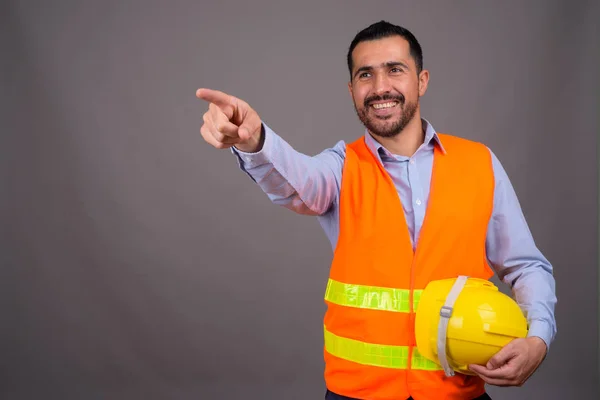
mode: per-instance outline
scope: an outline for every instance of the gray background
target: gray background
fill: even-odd
[[[488,388],[495,399],[555,399],[598,398],[598,174],[597,170],[598,2],[586,1],[417,1],[361,2],[338,1],[264,2],[134,1],[39,1],[1,2],[2,88],[0,95],[2,197],[0,269],[0,399],[320,399],[324,394],[322,348],[323,295],[332,251],[315,218],[298,216],[273,204],[237,167],[234,156],[206,145],[198,133],[207,104],[194,97],[198,86],[227,91],[248,101],[271,127],[299,150],[313,155],[341,139],[350,141],[363,133],[347,92],[346,50],[355,32],[383,18],[411,29],[423,45],[425,67],[431,71],[430,89],[422,100],[423,114],[439,130],[486,142],[500,158],[513,182],[537,244],[554,265],[559,302],[557,306],[558,335],[543,366],[522,389]]]

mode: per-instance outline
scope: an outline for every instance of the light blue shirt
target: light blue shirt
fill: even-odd
[[[529,326],[528,336],[537,336],[544,340],[548,349],[556,334],[556,325],[554,310],[556,302],[555,281],[552,272],[552,266],[536,246],[523,214],[515,192],[506,172],[494,153],[490,150],[495,180],[493,212],[487,229],[486,248],[488,261],[500,279],[512,289],[515,299],[526,315]],[[232,152],[237,156],[240,168],[248,174],[268,196],[272,202],[298,213],[317,217],[331,244],[332,250],[336,247],[339,231],[339,199],[346,144],[342,141],[314,156],[309,156],[296,151],[283,139],[263,123],[265,130],[264,145],[258,153],[244,153],[232,147]],[[401,200],[414,249],[422,226],[429,197],[434,151],[435,145],[445,152],[442,142],[431,124],[423,118],[424,142],[411,158],[390,153],[365,130],[366,145],[382,164],[394,183]]]

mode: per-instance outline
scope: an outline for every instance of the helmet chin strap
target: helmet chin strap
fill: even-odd
[[[467,281],[468,277],[466,276],[459,276],[456,280],[446,298],[446,300],[440,311],[440,318],[438,326],[437,352],[438,358],[448,378],[455,375],[453,368],[449,365],[446,352],[446,344],[447,332],[449,321],[452,315],[453,307],[456,301]]]

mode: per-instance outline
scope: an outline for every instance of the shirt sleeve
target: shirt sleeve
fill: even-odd
[[[555,293],[555,281],[553,275],[553,267],[536,246],[513,187],[506,172],[495,154],[490,150],[495,178],[494,204],[492,216],[489,223],[486,242],[487,259],[502,281],[512,289],[515,299],[525,314],[529,325],[528,337],[536,336],[544,340],[548,349],[556,334],[556,323],[554,315],[554,309],[557,301]]]
[[[232,146],[232,153],[237,156],[239,167],[253,179],[267,195],[274,204],[280,205],[300,214],[309,215],[321,215],[327,212],[338,198],[345,152],[345,143],[341,140],[332,148],[327,149],[314,156],[310,156],[299,152],[294,149],[263,122],[264,143],[260,151],[253,153],[243,152]]]

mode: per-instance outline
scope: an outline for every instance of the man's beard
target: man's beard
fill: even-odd
[[[418,102],[412,103],[405,101],[405,97],[401,94],[396,95],[386,94],[382,96],[372,96],[365,99],[363,107],[359,110],[355,103],[355,109],[360,120],[371,133],[381,137],[390,138],[399,134],[414,117],[418,106]],[[386,120],[393,117],[381,118],[368,114],[371,109],[370,103],[377,101],[386,101],[386,100],[399,102],[397,106],[401,108],[401,114],[398,120],[394,122],[385,123]]]

